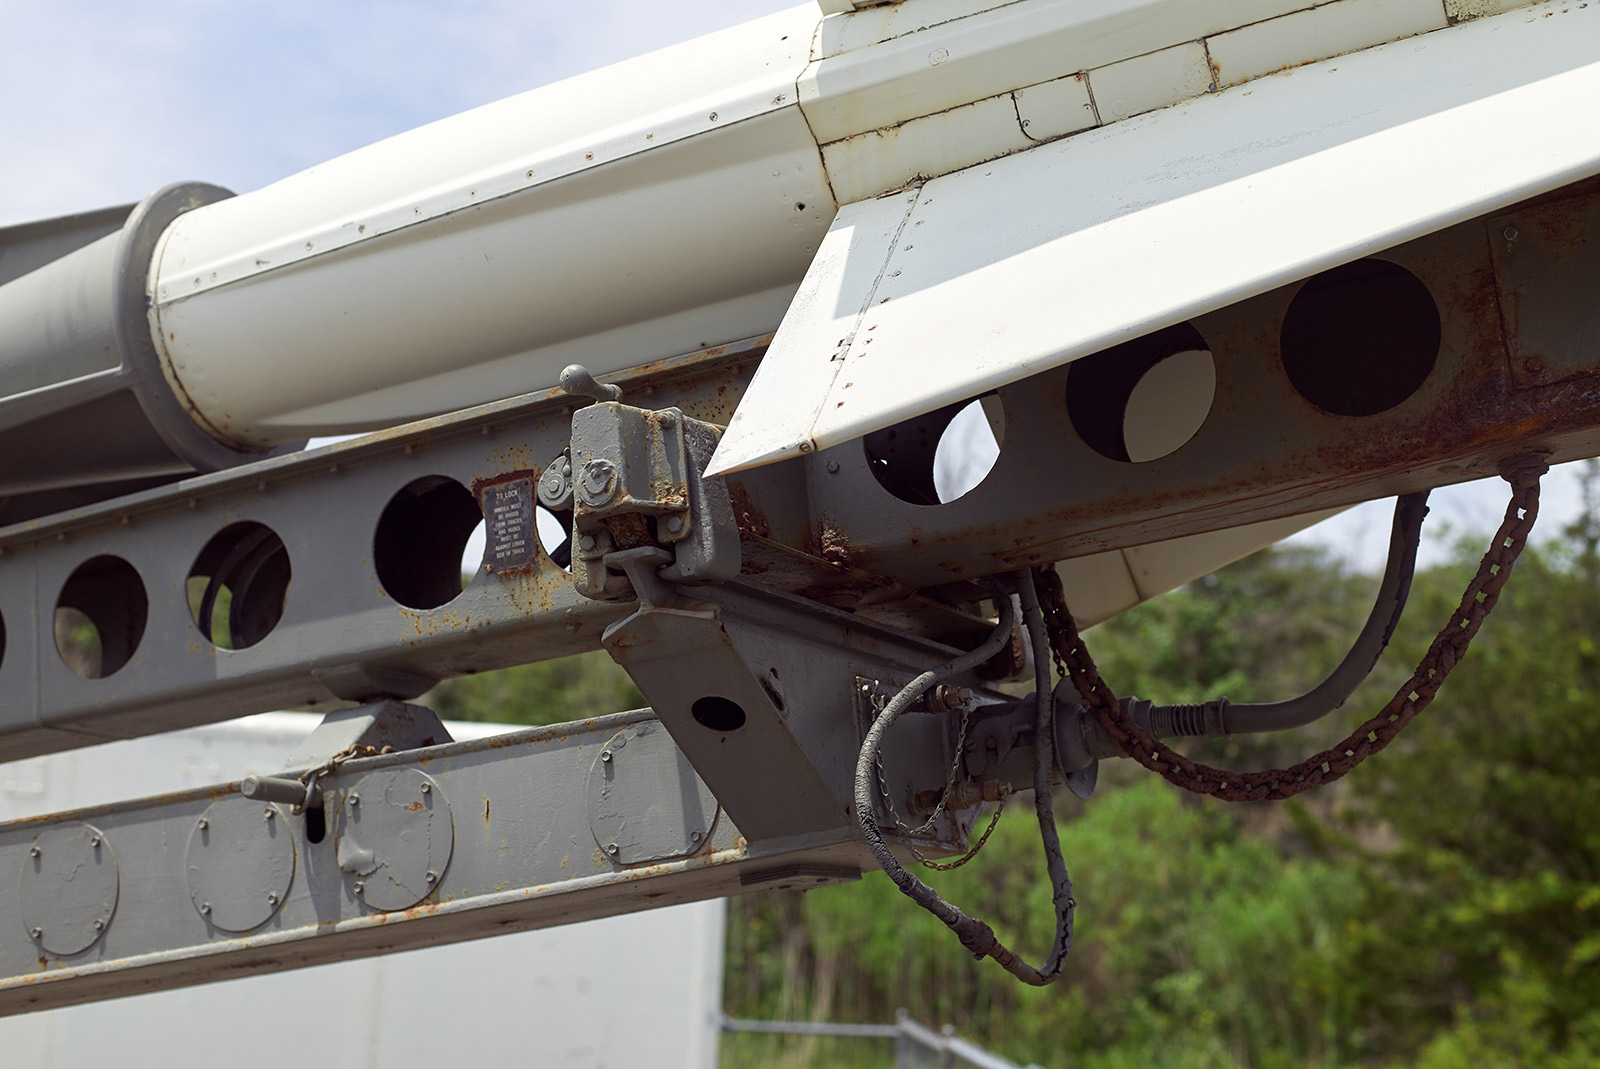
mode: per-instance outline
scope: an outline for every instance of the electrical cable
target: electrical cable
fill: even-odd
[[[1343,659],[1321,683],[1297,697],[1269,703],[1230,703],[1224,698],[1206,703],[1154,705],[1138,717],[1153,737],[1204,736],[1263,733],[1307,726],[1340,708],[1370,674],[1390,640],[1404,610],[1412,582],[1422,523],[1427,511],[1428,490],[1397,497],[1385,570],[1374,604],[1363,627]]]
[[[964,946],[978,958],[992,957],[1017,979],[1039,987],[1057,979],[1069,951],[1075,905],[1055,825],[1050,786],[1054,708],[1049,685],[1049,647],[1036,590],[1030,573],[1025,569],[1016,575],[1024,617],[1034,650],[1038,705],[1034,778],[1035,804],[1054,892],[1057,938],[1043,968],[1035,968],[1001,943],[986,923],[967,915],[902,866],[884,841],[873,813],[873,769],[885,735],[899,715],[934,685],[971,669],[993,657],[1010,640],[1018,614],[1012,595],[993,579],[979,580],[996,603],[1000,619],[995,631],[980,647],[916,677],[891,699],[869,728],[858,758],[855,781],[854,812],[864,838],[880,866],[901,891],[953,930]]]

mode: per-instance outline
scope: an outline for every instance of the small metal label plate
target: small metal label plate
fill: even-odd
[[[530,567],[534,564],[538,541],[535,523],[535,487],[532,477],[485,485],[482,489],[482,510],[486,521],[487,535],[486,564],[488,570],[497,573],[511,572]]]

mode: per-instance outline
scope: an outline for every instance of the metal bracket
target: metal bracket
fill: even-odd
[[[738,575],[740,564],[739,533],[725,482],[701,477],[721,434],[714,425],[687,418],[676,408],[652,411],[603,400],[573,413],[570,460],[575,548],[572,560],[573,585],[580,594],[597,600],[624,601],[637,595],[615,554],[651,546],[671,551],[661,562],[662,577],[671,582],[694,584],[720,582]]]

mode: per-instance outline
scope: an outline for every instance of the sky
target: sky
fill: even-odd
[[[640,0],[426,2],[378,0],[140,0],[0,0],[0,101],[0,226],[137,200],[164,184],[182,180],[208,181],[242,193],[371,142],[485,103],[794,5],[786,0],[701,0],[693,5]],[[1493,531],[1507,500],[1502,483],[1492,480],[1436,491],[1421,556],[1424,564],[1444,558],[1458,535]],[[1324,546],[1355,567],[1381,568],[1392,506],[1381,501],[1358,507],[1297,537]],[[1551,537],[1580,510],[1575,471],[1570,465],[1547,478],[1540,532]],[[981,458],[981,435],[967,449]]]

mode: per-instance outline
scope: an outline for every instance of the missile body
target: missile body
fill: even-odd
[[[599,374],[721,343],[779,331],[756,383],[772,439],[733,445],[732,468],[828,443],[812,425],[780,426],[788,409],[812,414],[861,347],[862,313],[912,285],[919,228],[949,254],[913,295],[965,321],[967,349],[941,353],[939,336],[902,321],[898,361],[839,407],[846,437],[1029,373],[1283,282],[1283,271],[1320,268],[1311,254],[1262,269],[1242,244],[1232,262],[1207,265],[1207,287],[1146,316],[1138,307],[1067,341],[1051,333],[1077,314],[1048,300],[1008,305],[1012,283],[972,288],[1010,263],[1047,292],[1071,295],[1086,277],[1117,293],[1139,286],[1139,265],[1213,236],[1181,205],[1198,194],[1192,177],[1226,169],[1240,196],[1291,197],[1292,137],[1264,147],[1251,131],[1267,121],[1292,132],[1358,97],[1366,136],[1386,123],[1425,132],[1438,116],[1560,80],[1540,122],[1561,125],[1585,105],[1563,99],[1599,81],[1600,10],[1565,9],[1538,21],[1517,10],[1475,21],[1440,0],[1226,0],[911,0],[830,14],[812,4],[430,124],[235,198],[211,188],[143,206],[125,228],[0,286],[0,494],[45,493],[223,467],[317,435],[365,430],[554,385],[563,365],[580,361]],[[1499,170],[1440,209],[1411,208],[1406,224],[1319,239],[1322,260],[1364,256],[1383,235],[1399,240],[1600,170],[1600,146],[1565,141],[1564,156],[1532,159],[1518,175]],[[105,411],[117,396],[119,454],[39,461],[40,446]],[[1094,253],[1105,263],[1051,252],[1160,209],[1162,222]],[[1307,84],[1349,53],[1373,54],[1360,81]],[[976,184],[990,169],[1028,199],[989,199]],[[1462,86],[1417,105],[1405,93],[1408,62],[1418,85]],[[1128,177],[1147,156],[1174,172],[1132,189]],[[1521,50],[1521,65],[1492,85],[1496,48]],[[1161,153],[1201,120],[1212,124],[1193,151]],[[1029,333],[1029,351],[1006,349],[1006,331],[985,332],[986,321]],[[1384,180],[1400,186],[1434,180],[1420,165]],[[0,276],[21,235],[0,230]],[[1344,148],[1330,134],[1315,151]]]

